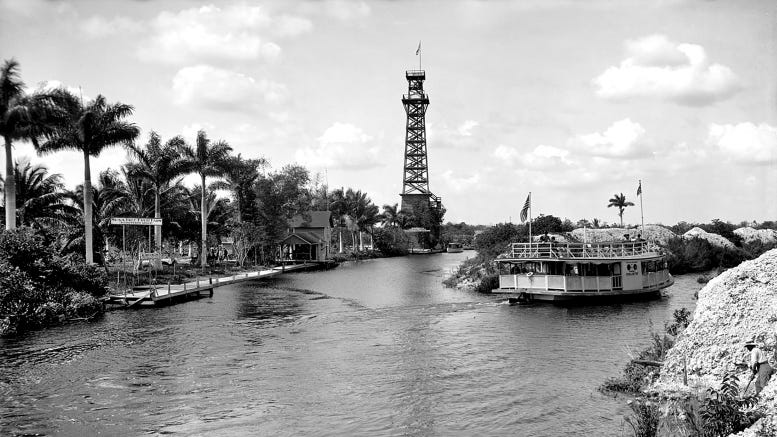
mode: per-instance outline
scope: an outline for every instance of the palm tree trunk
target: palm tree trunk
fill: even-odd
[[[201,174],[202,187],[201,194],[201,263],[201,267],[204,268],[206,267],[207,247],[207,224],[206,201],[206,194],[205,175]]]
[[[5,136],[5,155],[6,161],[5,184],[5,221],[7,230],[11,230],[16,228],[16,193],[14,167],[13,163],[11,138]]]
[[[339,231],[339,253],[343,253],[343,243],[342,232],[342,228],[340,228]]]
[[[161,269],[161,261],[162,239],[162,227],[154,225],[155,246],[157,254],[155,261],[155,269]],[[157,187],[155,191],[155,211],[154,218],[161,218],[159,188]]]
[[[363,251],[364,250],[363,241],[362,231],[360,229],[359,232],[359,251]]]
[[[87,264],[93,264],[93,246],[92,223],[92,192],[90,166],[89,156],[88,152],[84,151],[84,215],[85,237],[85,259]]]

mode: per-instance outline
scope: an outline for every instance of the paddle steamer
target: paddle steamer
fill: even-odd
[[[658,247],[648,241],[625,241],[602,243],[557,243],[553,242],[531,243],[513,243],[509,255],[496,260],[499,270],[499,287],[491,292],[512,294],[516,300],[523,302],[532,301],[578,301],[658,298],[662,289],[672,286],[674,280],[668,270],[664,255]]]

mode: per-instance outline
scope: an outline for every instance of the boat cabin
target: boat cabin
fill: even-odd
[[[657,247],[645,241],[605,243],[514,243],[508,256],[496,260],[499,268],[499,288],[493,292],[529,294],[540,300],[562,300],[567,297],[584,296],[656,293],[672,284],[673,280],[668,271],[667,263]]]

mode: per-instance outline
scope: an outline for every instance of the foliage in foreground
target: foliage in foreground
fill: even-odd
[[[664,325],[664,333],[651,332],[651,344],[636,355],[633,359],[662,362],[667,352],[674,344],[676,336],[687,327],[691,319],[691,312],[684,307],[673,312],[673,323]],[[609,378],[600,386],[599,390],[634,394],[639,393],[657,378],[658,373],[648,367],[630,361],[625,367],[621,376]]]
[[[717,246],[702,238],[683,239],[679,237],[670,239],[667,243],[666,247],[670,253],[667,259],[669,269],[672,274],[681,274],[706,271],[719,267],[727,268],[734,267],[743,261],[752,257],[740,248],[733,249]]]
[[[664,400],[660,406],[656,401],[643,398],[638,398],[630,403],[633,414],[625,420],[631,426],[635,437],[650,437],[658,435],[677,435],[699,437],[721,437],[740,432],[750,427],[764,415],[758,410],[753,408],[758,400],[755,396],[739,396],[739,381],[734,373],[726,373],[723,378],[720,388],[710,388],[698,397],[694,396],[682,399]],[[759,431],[771,436],[769,424],[764,424]]]
[[[28,228],[20,228],[15,230],[0,232],[0,335],[33,329],[57,323],[68,318],[90,316],[99,311],[101,306],[96,298],[106,293],[107,277],[104,271],[95,266],[90,266],[74,256],[60,256],[45,235]]]

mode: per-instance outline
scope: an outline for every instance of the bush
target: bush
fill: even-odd
[[[752,396],[741,398],[739,394],[739,381],[735,374],[727,372],[724,376],[720,389],[707,389],[707,395],[702,404],[700,415],[702,419],[702,434],[706,436],[726,436],[744,430],[753,424],[760,417],[751,411],[747,413],[743,411],[749,411],[756,403],[756,398]]]
[[[645,400],[634,400],[629,405],[633,412],[632,417],[626,418],[626,422],[631,426],[635,437],[653,437],[657,435],[660,415],[658,406],[656,403]]]
[[[374,247],[386,256],[398,256],[407,255],[409,252],[409,239],[402,229],[391,227],[387,228],[378,228],[374,230],[373,239]]]
[[[494,289],[499,288],[499,275],[490,275],[483,277],[478,285],[475,289],[476,292],[483,293],[490,293]]]
[[[718,267],[730,268],[737,265],[748,258],[747,254],[739,248],[733,249],[716,246],[704,239],[699,238],[686,239],[679,237],[668,240],[666,247],[670,253],[667,257],[669,269],[672,274],[680,274],[706,271]]]
[[[633,359],[660,362],[664,360],[667,352],[674,344],[676,336],[680,334],[690,323],[691,313],[685,308],[674,310],[672,323],[664,325],[664,333],[650,332],[652,344],[637,354]],[[658,377],[658,372],[640,364],[630,361],[625,367],[621,376],[609,378],[599,387],[600,391],[610,391],[634,394],[639,393]]]
[[[518,241],[526,235],[526,227],[522,225],[518,226],[511,223],[501,223],[488,228],[476,237],[474,246],[477,251],[481,255],[487,260],[493,259],[500,254],[504,253],[509,250],[510,243]]]
[[[91,314],[101,309],[100,303],[95,298],[106,294],[107,274],[97,266],[88,266],[74,256],[61,257],[57,253],[53,245],[44,235],[28,228],[0,232],[0,335],[8,334],[58,323],[70,316],[83,316],[85,311]]]

